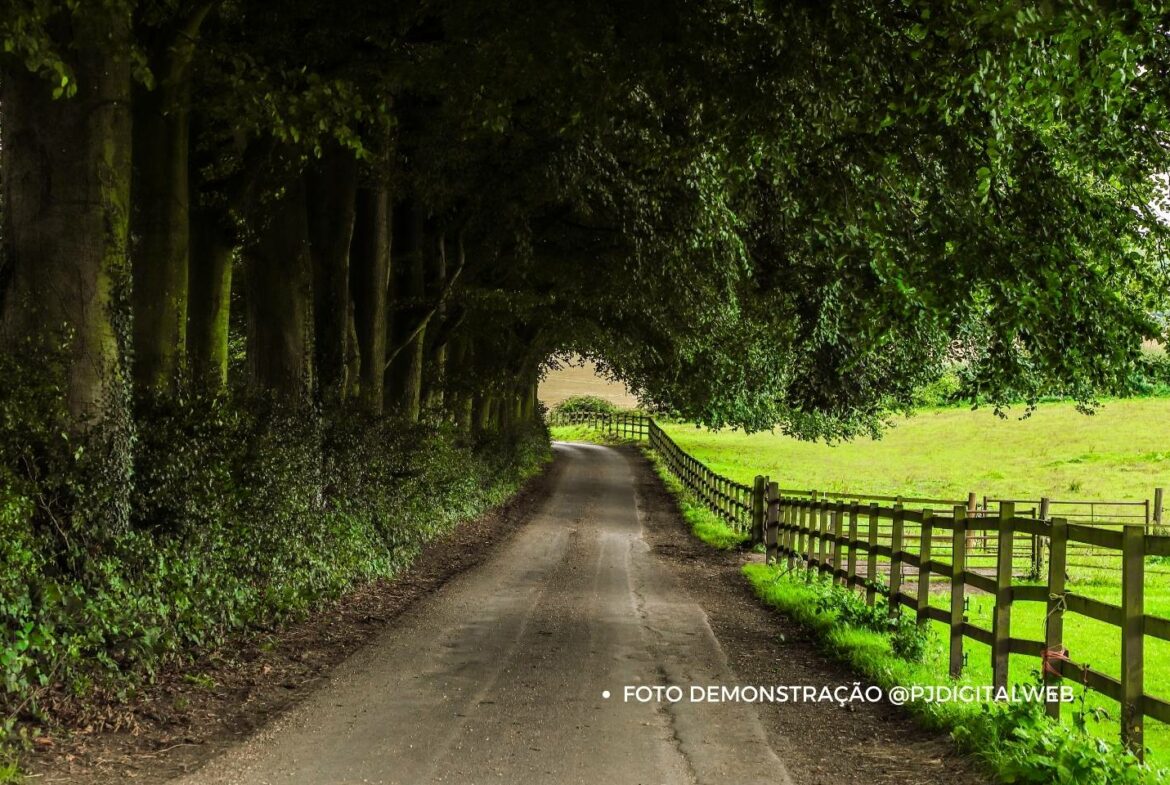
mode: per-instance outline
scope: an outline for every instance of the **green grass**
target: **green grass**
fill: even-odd
[[[1044,404],[1029,419],[999,419],[989,410],[933,409],[901,421],[879,441],[863,440],[839,445],[811,444],[772,434],[714,433],[678,423],[663,426],[679,445],[714,470],[748,483],[758,474],[768,474],[782,486],[827,491],[962,499],[970,492],[993,497],[1119,500],[1150,499],[1154,487],[1170,484],[1170,399],[1110,401],[1089,417],[1067,404]],[[1077,614],[1065,614],[1065,643],[1073,660],[1115,677],[1120,673],[1120,630]],[[1119,557],[1070,555],[1070,563],[1091,562],[1070,567],[1072,591],[1107,602],[1120,604],[1119,572],[1105,567],[1119,564]],[[1170,643],[1146,638],[1145,691],[1170,700]],[[1170,570],[1156,558],[1147,561],[1146,613],[1170,619]],[[1118,737],[1118,704],[1102,695],[1087,693],[1086,707],[1097,710],[1087,726],[1101,738],[1112,741]],[[1019,602],[1013,606],[1012,637],[1043,640],[1045,607],[1038,603]],[[1146,718],[1146,740],[1151,760],[1162,766],[1170,762],[1170,727]],[[967,639],[968,664],[965,675],[977,683],[991,683],[990,650],[982,644]],[[972,592],[968,615],[971,622],[990,629],[993,598]],[[1012,656],[1011,679],[1019,683],[1032,681],[1041,661],[1032,657]],[[936,676],[946,676],[945,654],[940,640],[925,664]],[[947,608],[950,595],[944,590],[932,594],[932,604]],[[1064,722],[1072,722],[1072,711],[1065,711]]]
[[[1000,498],[1130,500],[1151,499],[1154,488],[1170,486],[1170,399],[1109,400],[1093,415],[1082,415],[1067,403],[1041,404],[1029,419],[1000,419],[989,409],[946,408],[923,411],[910,418],[897,420],[879,441],[865,439],[834,445],[804,442],[770,433],[710,432],[685,424],[662,425],[679,445],[714,470],[749,484],[757,473],[766,474],[782,486],[827,491],[965,499],[969,492]]]
[[[17,785],[24,781],[17,762],[13,757],[8,757],[4,755],[0,755],[0,785]]]
[[[730,550],[742,547],[750,541],[749,535],[728,526],[725,522],[702,505],[667,469],[655,452],[647,449],[645,453],[651,462],[656,472],[671,493],[675,496],[682,514],[695,536],[705,543],[719,550]]]
[[[905,706],[924,726],[950,731],[963,750],[981,760],[1005,782],[1068,785],[1105,785],[1162,781],[1167,773],[1156,769],[1157,764],[1141,766],[1117,744],[1102,745],[1093,738],[1070,728],[1060,729],[1026,707],[993,706],[989,709],[979,704],[913,702]],[[937,662],[930,658],[920,664],[895,657],[888,635],[843,623],[830,603],[825,603],[825,584],[808,583],[795,576],[787,576],[776,567],[749,563],[742,570],[759,598],[815,633],[825,651],[886,691],[893,687],[983,684],[982,675],[970,668],[959,681],[951,680],[938,670]]]
[[[587,425],[572,425],[570,426],[558,426],[550,427],[551,438],[560,441],[573,441],[609,445],[615,445],[631,443],[633,441],[614,434],[608,434]]]

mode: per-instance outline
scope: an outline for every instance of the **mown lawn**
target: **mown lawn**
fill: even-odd
[[[685,424],[663,425],[680,446],[715,470],[749,484],[756,474],[767,474],[783,487],[889,495],[965,498],[968,492],[995,497],[1139,501],[1153,496],[1153,488],[1170,486],[1170,399],[1109,401],[1090,417],[1067,404],[1044,404],[1028,419],[1000,419],[989,410],[937,409],[901,420],[878,441],[864,440],[835,445],[812,444],[770,433],[747,435],[735,431],[711,432]],[[1116,677],[1120,670],[1120,630],[1094,620],[1067,613],[1065,642],[1073,659]],[[1170,644],[1147,637],[1145,670],[1146,692],[1170,700]],[[1105,601],[1119,604],[1120,592],[1115,571],[1074,570],[1071,590]],[[1170,572],[1153,558],[1147,564],[1146,613],[1170,618]],[[1117,739],[1118,704],[1102,696],[1089,692],[1085,705],[1091,709],[1089,726],[1104,738]],[[1012,636],[1042,641],[1045,606],[1023,602],[1013,605]],[[1170,763],[1170,727],[1147,719],[1146,742],[1158,764]],[[990,651],[985,645],[967,640],[968,676],[991,682]],[[968,613],[970,622],[991,628],[992,597],[972,592]],[[1012,656],[1012,680],[1033,681],[1041,661],[1030,657]],[[943,682],[946,672],[943,625],[933,624],[938,642],[930,659]],[[947,608],[948,594],[943,590],[932,596],[932,603]],[[1071,706],[1064,720],[1074,721]]]

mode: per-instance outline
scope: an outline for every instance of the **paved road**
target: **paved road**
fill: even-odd
[[[787,770],[770,747],[755,707],[742,704],[626,704],[621,698],[624,685],[738,683],[704,613],[645,542],[629,458],[620,451],[589,445],[556,445],[564,465],[552,493],[530,521],[481,566],[453,580],[403,616],[380,639],[340,665],[319,691],[247,742],[180,782],[189,784],[296,785],[475,783],[626,785],[674,785],[678,783],[788,784]]]

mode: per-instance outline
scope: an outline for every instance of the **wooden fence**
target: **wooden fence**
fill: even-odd
[[[964,666],[964,640],[971,639],[989,646],[994,687],[1006,686],[1011,654],[1039,658],[1046,681],[1054,683],[1066,677],[1120,702],[1122,736],[1126,744],[1141,755],[1144,716],[1170,723],[1170,701],[1144,692],[1144,653],[1146,637],[1170,641],[1170,620],[1144,613],[1145,557],[1170,556],[1170,536],[1148,534],[1142,524],[1129,524],[1118,530],[1068,522],[1064,517],[1047,520],[1016,516],[1013,503],[1003,502],[996,517],[968,518],[966,507],[957,505],[949,511],[917,510],[902,506],[861,505],[785,498],[773,482],[768,485],[764,541],[766,561],[828,574],[841,585],[863,587],[871,604],[879,594],[888,597],[892,614],[902,605],[912,610],[921,625],[937,622],[947,626],[950,674],[958,678]],[[1121,562],[1121,602],[1115,605],[1077,594],[1066,588],[1066,566],[1070,543],[1082,543],[1119,554]],[[1077,654],[1064,646],[1063,629],[1066,614],[1078,614],[1118,628],[1121,644],[1121,671],[1119,679],[1076,661]],[[1012,559],[1014,537],[1022,533],[1046,538],[1050,551],[1045,585],[1015,583]],[[999,557],[993,575],[967,569],[966,554],[970,535],[988,532],[997,540]],[[1016,636],[1011,626],[1014,603],[1044,603],[1046,610],[1041,639]],[[970,623],[964,611],[968,589],[995,597],[991,629]],[[931,605],[931,576],[945,577],[950,589],[947,607]],[[946,532],[951,538],[950,558],[944,561],[931,551],[935,532]],[[889,540],[880,537],[882,519],[890,522]],[[919,529],[915,548],[906,535],[911,526]],[[1050,714],[1059,715],[1059,703],[1048,707]]]
[[[613,437],[637,440],[647,438],[649,426],[653,419],[643,415],[624,413],[570,412],[551,415],[549,419],[549,426],[579,426],[595,430]]]
[[[994,511],[967,501],[868,496],[864,505],[855,496],[784,489],[760,475],[751,488],[715,472],[680,448],[651,418],[642,418],[645,423],[632,431],[644,433],[671,473],[714,513],[735,528],[751,532],[753,540],[764,545],[766,562],[828,575],[834,582],[863,591],[870,605],[884,595],[893,615],[906,606],[923,626],[936,623],[945,627],[950,675],[960,677],[966,662],[965,641],[972,640],[989,646],[993,687],[1007,686],[1011,656],[1035,657],[1048,684],[1068,679],[1117,701],[1121,707],[1121,738],[1140,757],[1146,716],[1170,724],[1170,700],[1145,693],[1144,659],[1147,638],[1170,641],[1170,620],[1145,613],[1146,558],[1170,556],[1170,537],[1140,522],[1110,527],[1070,521],[1067,516],[1041,517],[1039,508],[1018,515],[1015,501],[1001,500]],[[1080,545],[1112,554],[1120,560],[1121,594],[1118,605],[1078,594],[1066,587],[1069,552]],[[1064,622],[1071,613],[1115,627],[1121,642],[1120,676],[1106,674],[1082,662],[1091,652],[1071,652],[1064,643]],[[1049,553],[1045,573],[1018,582],[1020,542],[1041,543]],[[1045,611],[1040,629],[1025,632],[1013,624],[1013,608],[1020,603],[1042,603]],[[994,598],[991,627],[974,624],[967,618],[966,598],[979,593]],[[969,557],[989,544],[993,559],[987,567],[977,567]],[[945,591],[932,593],[932,579],[941,579]],[[1060,703],[1048,704],[1048,713],[1059,717]],[[1160,497],[1154,522],[1161,524]]]
[[[648,418],[647,432],[650,446],[656,451],[672,474],[713,512],[732,528],[746,532],[751,528],[752,522],[761,520],[764,502],[761,488],[752,488],[712,471],[705,465],[682,450],[653,420]],[[759,542],[758,530],[753,538]]]

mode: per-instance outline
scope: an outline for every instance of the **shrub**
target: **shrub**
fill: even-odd
[[[604,399],[594,396],[583,395],[569,397],[555,405],[552,410],[552,415],[585,414],[612,414],[620,411],[619,407]]]
[[[136,408],[137,438],[126,526],[103,526],[108,495],[101,485],[102,455],[69,440],[59,386],[52,383],[52,370],[15,374],[9,358],[0,357],[0,373],[9,383],[0,386],[0,708],[0,738],[16,718],[45,720],[43,693],[76,696],[75,707],[94,697],[124,699],[163,663],[219,644],[229,632],[250,626],[277,624],[362,581],[395,575],[433,536],[505,499],[549,455],[547,430],[540,423],[473,439],[450,428],[291,408],[272,400],[245,396],[181,395],[169,401],[140,401]]]
[[[1147,347],[1142,351],[1135,374],[1134,387],[1141,393],[1147,395],[1163,395],[1170,396],[1170,354],[1162,347]]]
[[[951,368],[936,380],[915,390],[913,396],[913,403],[915,407],[924,408],[934,408],[952,405],[964,399],[965,395],[964,381],[959,372],[956,368]]]

